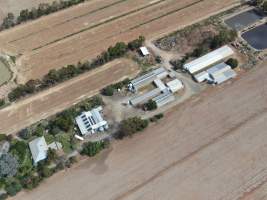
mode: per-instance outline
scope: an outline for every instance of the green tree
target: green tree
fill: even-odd
[[[227,60],[226,63],[228,65],[232,67],[230,68],[234,68],[233,69],[237,67],[238,65],[238,60],[233,58],[231,58]]]
[[[151,100],[150,100],[144,105],[145,107],[145,109],[150,111],[153,110],[157,109],[157,103],[155,101]]]
[[[148,125],[148,120],[144,120],[139,117],[133,117],[131,118],[130,118],[123,120],[120,124],[119,130],[116,136],[117,138],[121,139],[127,136],[130,136],[145,129]]]

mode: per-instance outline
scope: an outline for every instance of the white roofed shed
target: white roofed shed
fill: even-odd
[[[234,54],[234,51],[228,46],[226,45],[209,53],[203,56],[188,63],[184,65],[184,69],[188,71],[192,74],[193,74],[202,70],[203,70],[208,67]]]
[[[140,47],[140,50],[143,56],[146,56],[150,54],[147,48],[143,46],[144,47]]]

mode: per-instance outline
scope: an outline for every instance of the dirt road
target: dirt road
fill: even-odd
[[[33,96],[17,102],[12,105],[0,110],[0,119],[1,123],[0,128],[1,133],[9,134],[13,133],[42,119],[44,119],[64,109],[69,107],[73,104],[78,102],[85,98],[95,95],[103,88],[108,85],[128,77],[132,77],[136,75],[139,70],[137,64],[130,60],[124,59],[119,59],[92,71],[59,85]]]
[[[93,159],[89,159],[66,172],[58,174],[49,179],[38,188],[31,192],[23,192],[13,199],[18,200],[45,200],[49,199],[58,200],[88,200],[141,200],[174,200],[178,199],[189,200],[232,200],[245,197],[252,188],[257,188],[267,177],[267,137],[266,133],[267,125],[267,62],[246,74],[232,84],[221,86],[210,90],[184,104],[170,110],[162,121],[150,127],[143,133],[132,138],[114,143],[111,149]],[[245,200],[261,200],[259,194]],[[265,190],[257,190],[260,192]]]
[[[100,0],[91,0],[89,2],[53,14],[4,32],[0,33],[0,44],[2,50],[11,54],[17,54],[21,55],[17,60],[17,64],[20,72],[18,78],[19,82],[24,82],[33,78],[40,78],[51,69],[56,68],[61,68],[63,65],[76,63],[79,61],[93,58],[104,50],[119,41],[123,41],[127,42],[136,38],[140,35],[144,35],[148,39],[154,38],[171,32],[184,26],[200,20],[237,4],[240,0],[226,0],[213,2],[213,0],[185,0],[181,1],[173,0]]]

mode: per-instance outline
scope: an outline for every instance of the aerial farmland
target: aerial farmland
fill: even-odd
[[[267,0],[258,1],[222,0],[64,0],[60,1],[40,0],[34,2],[26,0],[24,5],[8,0],[1,3],[4,9],[0,10],[0,46],[0,200],[181,200],[267,200],[267,123],[267,52],[266,44]]]
[[[148,40],[168,33],[186,25],[193,23],[225,9],[235,6],[238,1],[234,0],[227,0],[215,2],[210,0],[195,0],[177,1],[173,0],[147,1],[130,1],[101,1],[101,3],[93,1],[44,17],[36,21],[27,23],[1,33],[0,38],[1,50],[9,54],[19,56],[16,62],[19,69],[18,81],[23,83],[31,79],[40,78],[47,73],[51,69],[60,68],[65,65],[69,64],[73,64],[86,59],[93,58],[104,50],[118,41],[129,41],[143,34]],[[209,6],[209,10],[203,9]]]

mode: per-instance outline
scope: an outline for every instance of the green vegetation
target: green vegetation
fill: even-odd
[[[2,154],[0,158],[0,178],[12,177],[16,175],[17,173],[18,166],[18,162],[16,158],[10,154],[6,153],[8,154]]]
[[[160,114],[154,115],[154,116],[150,118],[150,122],[156,122],[165,116],[161,113]]]
[[[122,81],[108,86],[101,90],[101,94],[105,96],[113,96],[113,95],[115,91],[116,90],[121,89],[129,84],[130,80],[128,79],[129,78],[125,79]]]
[[[119,139],[123,139],[124,137],[131,136],[136,133],[144,130],[148,126],[149,122],[148,120],[144,120],[139,117],[132,117],[134,118],[129,118],[122,121],[120,124],[119,130],[116,136],[115,137]]]
[[[144,104],[145,111],[146,110],[150,110],[148,111],[155,110],[157,109],[157,103],[154,101],[150,99],[147,103]]]
[[[233,58],[231,58],[227,60],[226,63],[227,65],[228,63],[229,67],[230,65],[233,70],[235,68],[238,67],[238,60]]]
[[[54,12],[76,5],[85,1],[86,0],[67,0],[63,1],[62,0],[58,1],[54,1],[52,4],[44,3],[39,4],[38,8],[32,8],[31,10],[27,9],[21,10],[21,11],[18,17],[16,19],[13,13],[8,13],[7,17],[4,19],[2,25],[0,26],[0,30],[2,30],[10,28],[20,23],[39,18],[42,16],[47,15]]]
[[[207,53],[233,41],[235,40],[237,36],[237,32],[233,30],[229,30],[225,28],[222,28],[218,34],[211,38],[205,39],[200,45],[199,43],[199,47],[194,50],[193,52],[186,54],[183,58],[179,60],[175,60],[171,61],[171,63],[174,67],[175,70],[183,70],[183,65],[191,58],[199,57]]]
[[[101,140],[103,141],[91,142],[84,143],[83,148],[81,153],[84,155],[86,155],[90,157],[92,157],[99,153],[102,150],[108,147],[109,145],[109,141],[107,140]]]
[[[105,51],[100,55],[96,58],[91,61],[87,61],[83,63],[80,62],[76,65],[69,65],[58,70],[50,70],[48,74],[44,76],[43,80],[29,80],[26,84],[18,86],[8,94],[9,101],[14,101],[30,94],[32,94],[44,89],[48,88],[54,85],[62,82],[77,76],[83,73],[96,68],[105,64],[117,58],[123,57],[130,49],[127,47],[129,46],[133,49],[140,47],[144,41],[144,37],[140,35],[139,39],[132,41],[128,45],[122,42],[117,43],[113,46],[109,47],[107,51]],[[109,95],[113,94],[112,88],[108,88],[107,94]],[[120,86],[115,84],[113,87],[117,88]]]

